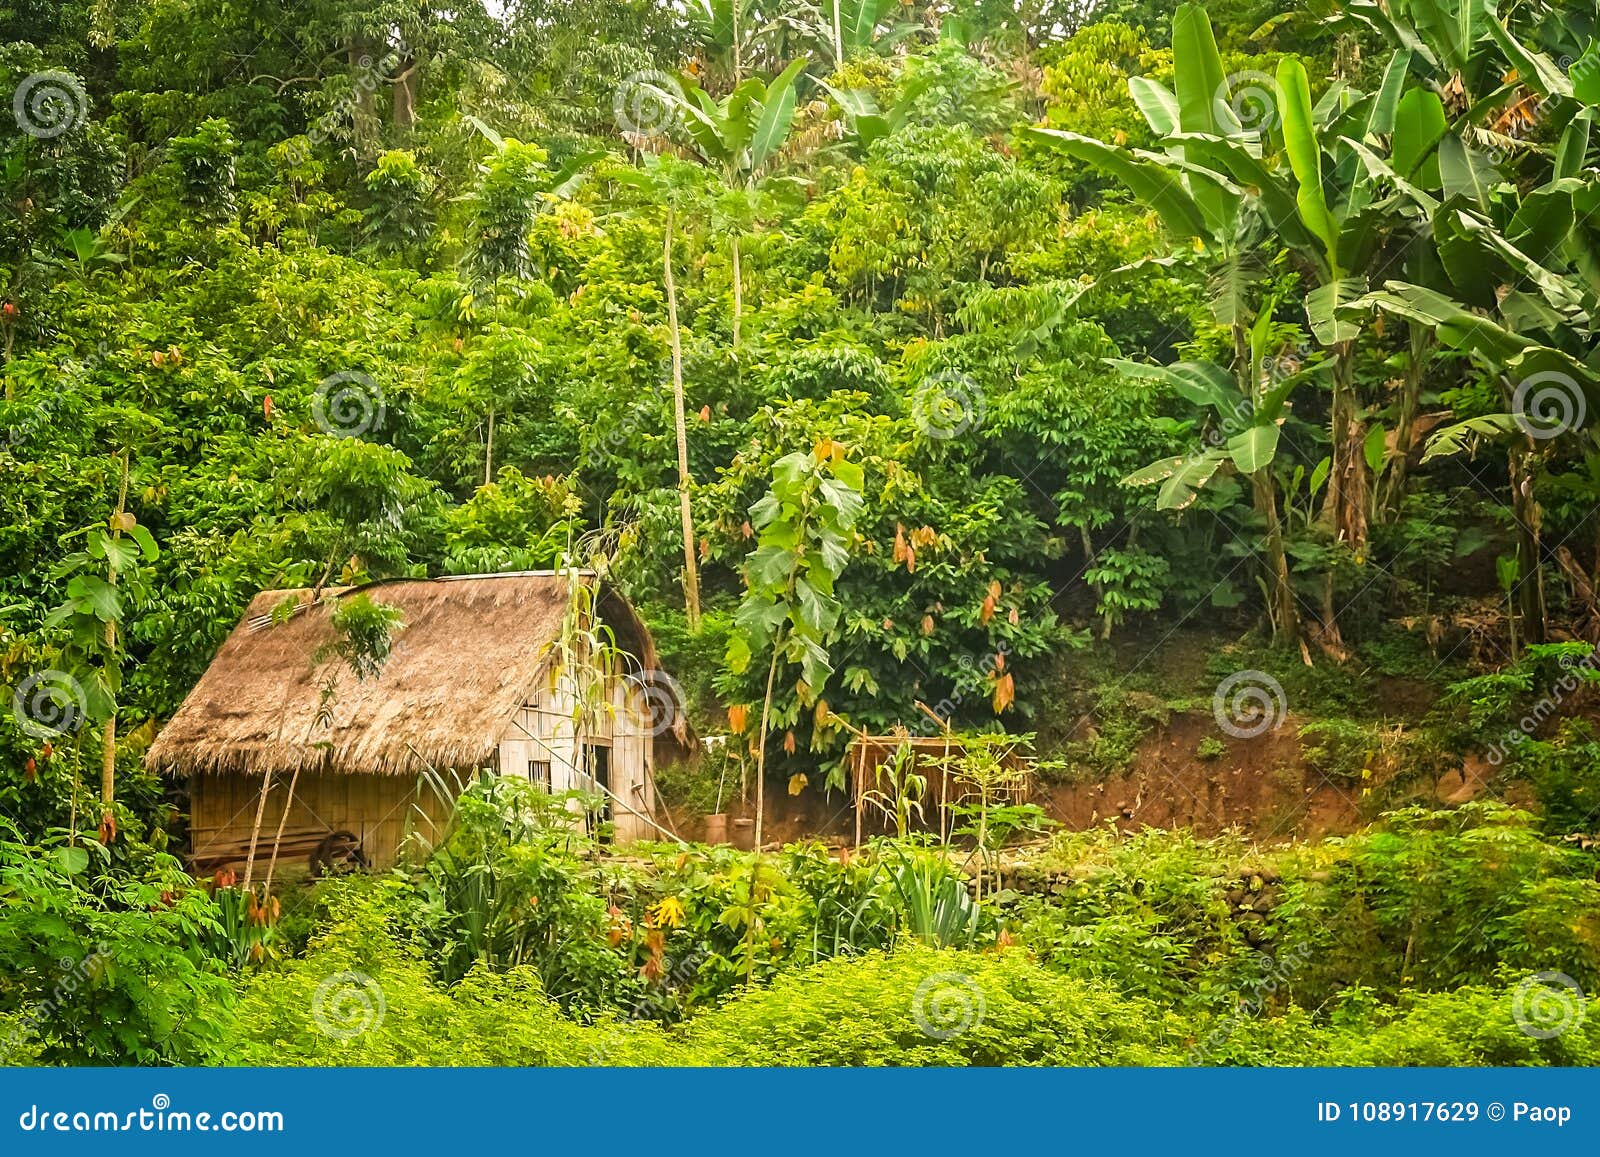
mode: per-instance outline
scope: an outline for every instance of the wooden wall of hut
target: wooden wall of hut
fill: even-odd
[[[449,814],[449,805],[413,776],[301,774],[286,822],[283,815],[290,777],[277,775],[269,789],[256,852],[256,878],[260,880],[272,855],[272,843],[282,821],[283,831],[276,872],[279,879],[304,874],[313,849],[327,836],[343,830],[355,834],[372,868],[388,868],[397,862],[408,832],[415,829],[431,840],[442,833]],[[200,774],[190,779],[191,824],[190,843],[195,872],[209,874],[230,864],[241,871],[248,855],[263,778],[236,774]]]

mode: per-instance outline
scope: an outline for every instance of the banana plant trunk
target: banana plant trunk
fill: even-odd
[[[1268,587],[1271,594],[1271,614],[1274,639],[1284,641],[1295,638],[1298,630],[1298,618],[1284,542],[1275,483],[1269,468],[1263,468],[1249,475],[1256,509],[1265,523],[1265,547],[1268,569]]]
[[[1347,342],[1335,346],[1334,383],[1330,425],[1332,455],[1323,515],[1338,540],[1359,556],[1365,556],[1368,533],[1367,518],[1369,484],[1365,450],[1365,428],[1359,416],[1354,381],[1355,343]]]
[[[1432,335],[1419,325],[1409,324],[1409,359],[1401,384],[1399,412],[1397,416],[1394,451],[1382,482],[1377,509],[1379,518],[1388,522],[1398,517],[1405,497],[1409,478],[1410,458],[1415,446],[1415,427],[1420,407],[1421,385]]]
[[[1519,443],[1510,448],[1509,461],[1513,513],[1517,523],[1519,575],[1516,591],[1516,600],[1522,621],[1521,637],[1525,645],[1543,643],[1547,637],[1546,608],[1543,581],[1541,532],[1542,510],[1535,496],[1533,480],[1537,465],[1533,451],[1527,444]]]

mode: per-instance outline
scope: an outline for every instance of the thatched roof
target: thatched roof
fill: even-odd
[[[171,721],[161,730],[145,761],[150,768],[167,774],[320,772],[409,775],[427,768],[469,768],[487,765],[515,714],[551,659],[551,644],[558,638],[569,599],[568,575],[542,572],[379,583],[360,588],[328,589],[314,606],[308,590],[260,592]],[[359,591],[402,612],[404,623],[379,674],[359,680],[338,657],[312,661],[332,636],[329,619],[337,599]],[[622,597],[602,590],[598,613],[642,669],[655,669],[656,655],[648,632]],[[685,753],[693,744],[681,712],[656,743]],[[328,727],[314,726],[324,681],[333,671],[340,673]],[[303,608],[285,620],[272,614],[288,600]]]

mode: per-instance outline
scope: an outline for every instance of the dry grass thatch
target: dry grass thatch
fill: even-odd
[[[273,611],[289,599],[305,605],[309,591],[263,591],[255,597],[197,685],[151,747],[146,765],[167,774],[322,772],[411,776],[426,768],[468,768],[487,765],[511,719],[547,666],[569,602],[569,580],[561,574],[521,574],[387,582],[362,588],[373,600],[399,609],[405,620],[380,674],[360,680],[337,658],[312,661],[331,635],[329,622],[334,600],[354,590],[326,590],[320,603],[273,623]],[[647,670],[656,666],[654,647],[644,626],[621,597],[603,591],[598,610],[622,646]],[[317,723],[321,690],[329,674],[338,671],[338,685],[326,727]],[[662,740],[683,750],[692,742],[681,713]]]

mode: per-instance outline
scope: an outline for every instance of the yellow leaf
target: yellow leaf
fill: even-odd
[[[678,928],[683,924],[686,912],[683,902],[675,896],[666,896],[650,910],[654,921],[657,925],[672,928]]]
[[[790,777],[788,785],[788,794],[792,796],[796,796],[800,794],[808,784],[808,776],[804,773],[799,773]]]

